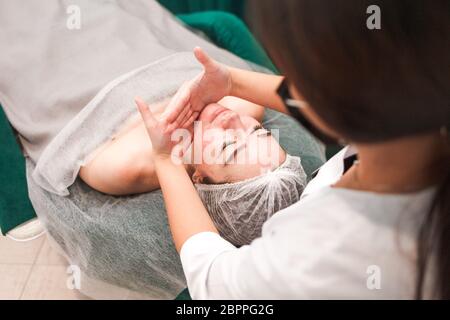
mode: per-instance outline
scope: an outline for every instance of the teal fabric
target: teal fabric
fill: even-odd
[[[176,298],[175,300],[192,300],[192,299],[189,292],[188,288],[187,288],[181,292]]]
[[[158,2],[175,14],[182,14],[213,10],[233,13],[234,14],[242,19],[244,18],[245,0],[182,0],[184,1],[176,0],[159,0]]]
[[[244,59],[265,67],[278,74],[277,70],[264,50],[243,22],[238,17],[233,14],[219,11],[208,11],[189,14],[182,14],[177,16],[186,24],[195,29],[203,31],[213,43],[231,52]]]
[[[7,120],[2,108],[0,107],[0,147],[1,145],[0,157],[0,228],[3,235],[22,223],[27,221],[36,216],[31,203],[28,198],[28,193],[25,174],[25,160],[17,143],[14,136],[13,131]]]

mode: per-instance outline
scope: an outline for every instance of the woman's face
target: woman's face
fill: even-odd
[[[241,116],[235,112],[218,104],[210,104],[204,109],[199,118],[202,125],[202,136],[201,145],[193,144],[194,154],[197,148],[202,148],[203,160],[207,155],[209,161],[202,161],[194,166],[195,170],[193,177],[194,182],[216,184],[237,182],[260,175],[279,166],[285,159],[285,153],[269,131],[265,130],[258,121],[248,116]]]

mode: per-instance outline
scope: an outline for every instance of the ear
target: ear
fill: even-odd
[[[198,170],[195,170],[195,171],[192,176],[192,181],[196,184],[202,184],[204,179],[204,178]]]

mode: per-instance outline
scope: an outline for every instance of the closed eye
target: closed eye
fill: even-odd
[[[257,136],[271,136],[271,132],[267,130],[266,131],[262,125],[258,125],[254,127],[251,133],[252,134],[260,130],[264,130],[265,131],[261,134]]]
[[[251,132],[251,134],[259,130],[263,129],[263,126],[259,124],[260,125],[256,125]]]
[[[227,141],[229,142],[224,142],[222,147],[222,151],[224,151],[228,146],[236,143],[236,141]]]
[[[259,125],[254,126],[251,132],[250,131],[250,135],[257,132],[257,131],[264,130],[264,132],[263,133],[258,135],[259,136],[270,136],[271,132],[264,129],[263,125],[257,124]],[[225,162],[225,167],[232,159],[237,157],[237,154],[240,150],[245,148],[246,144],[242,144],[241,146],[236,148],[230,155]],[[233,144],[237,144],[237,141],[231,141],[227,142],[223,143],[222,151],[226,151],[225,150],[228,146]]]

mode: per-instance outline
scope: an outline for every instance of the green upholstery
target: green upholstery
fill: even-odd
[[[242,19],[243,19],[244,15],[245,0],[184,0],[182,1],[178,0],[158,0],[158,2],[175,14],[182,14],[214,10],[218,11],[229,12],[234,14]]]
[[[35,215],[33,208],[28,198],[28,193],[26,185],[25,170],[25,161],[18,144],[14,136],[13,131],[0,107],[0,147],[1,145],[0,155],[0,227],[3,234],[5,234],[9,231],[22,223],[32,219]]]
[[[218,46],[226,49],[230,51],[244,59],[265,67],[274,72],[278,72],[264,50],[248,29],[241,19],[233,14],[216,11],[208,11],[189,14],[182,14],[177,16],[186,24],[195,29],[203,31],[209,38],[213,42]]]

